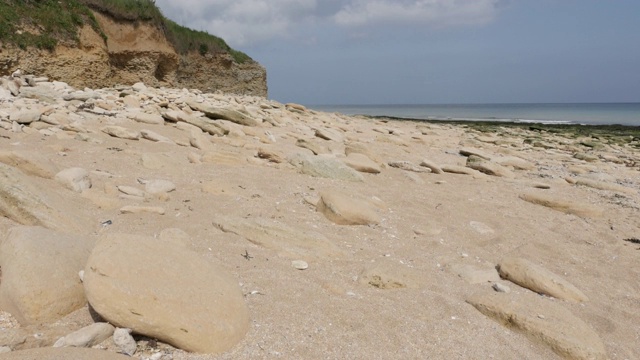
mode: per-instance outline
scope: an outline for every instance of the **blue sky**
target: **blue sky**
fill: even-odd
[[[164,15],[183,25],[223,37],[232,47],[243,51],[267,68],[269,97],[277,101],[310,104],[398,104],[561,102],[640,102],[640,0],[289,0],[156,0]]]

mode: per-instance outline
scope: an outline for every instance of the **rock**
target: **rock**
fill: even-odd
[[[510,287],[497,282],[493,284],[492,287],[496,292],[505,293],[510,293],[511,291]]]
[[[469,157],[471,156],[475,156],[485,160],[491,161],[491,156],[487,154],[480,150],[471,148],[464,148],[459,151],[461,155]]]
[[[500,280],[498,273],[495,268],[484,267],[479,267],[475,265],[467,264],[454,264],[449,266],[449,270],[470,284],[477,284],[494,282]]]
[[[89,173],[87,170],[80,168],[70,168],[61,171],[55,175],[55,180],[70,190],[76,192],[81,192],[88,189],[92,186],[91,180],[89,177]]]
[[[303,113],[307,111],[306,107],[302,105],[294,103],[289,103],[285,104],[285,106],[286,109],[292,111]]]
[[[558,211],[583,217],[589,217],[596,218],[602,216],[602,209],[591,205],[574,202],[536,193],[528,193],[518,196],[523,200],[535,204],[551,208]]]
[[[354,152],[349,154],[346,158],[342,160],[346,165],[355,170],[360,172],[376,174],[381,172],[380,166],[364,154]]]
[[[306,261],[302,260],[293,260],[291,263],[292,267],[293,267],[299,270],[305,270],[308,268],[308,264]]]
[[[189,134],[189,144],[195,148],[205,151],[209,151],[213,150],[213,145],[210,140],[210,138],[206,135],[199,129],[193,129]]]
[[[624,193],[629,194],[636,194],[638,191],[618,184],[595,180],[584,178],[575,178],[575,184],[589,187],[597,189]]]
[[[151,180],[146,182],[145,183],[145,191],[150,194],[154,195],[156,194],[167,193],[175,190],[176,186],[173,182],[166,180]]]
[[[145,195],[145,191],[142,190],[131,186],[121,185],[122,186],[117,186],[118,191],[124,194],[137,197],[144,198],[146,194]]]
[[[164,124],[164,119],[161,115],[157,114],[151,114],[140,112],[135,112],[137,113],[128,114],[128,117],[133,120],[137,122],[149,124],[153,124],[160,125]]]
[[[76,360],[130,360],[131,358],[126,356],[113,353],[108,351],[96,349],[78,348],[71,347],[69,348],[48,348],[42,348],[16,351],[3,355],[1,359],[8,360]]]
[[[52,179],[58,171],[55,165],[47,158],[40,154],[14,151],[0,151],[0,162],[19,169],[23,172],[28,175],[36,176],[48,179]]]
[[[372,203],[361,199],[354,198],[344,193],[336,191],[325,191],[320,194],[320,199],[316,206],[318,211],[322,213],[326,218],[335,223],[341,225],[363,225],[378,224],[381,219],[375,211]]]
[[[52,347],[92,347],[99,344],[110,337],[114,332],[115,328],[108,323],[98,322],[82,328],[59,339]]]
[[[136,353],[137,347],[137,343],[131,335],[131,329],[121,328],[117,328],[113,334],[113,339],[115,344],[119,349],[121,353],[131,356]]]
[[[577,159],[582,160],[588,162],[596,162],[599,160],[598,156],[586,153],[576,153],[573,157]]]
[[[443,165],[441,168],[443,172],[458,174],[467,175],[475,175],[479,173],[478,171],[470,168],[454,165]]]
[[[301,173],[316,177],[321,177],[349,181],[360,182],[365,180],[362,175],[342,162],[330,156],[308,156],[302,155],[301,159],[291,159],[289,160],[295,164],[299,161]]]
[[[152,141],[170,144],[174,144],[176,143],[172,140],[166,137],[149,130],[144,129],[140,131],[140,133],[142,138]]]
[[[315,130],[315,136],[325,140],[333,141],[338,142],[342,142],[344,141],[344,137],[338,130],[326,128],[319,128]]]
[[[418,172],[426,172],[427,170],[418,166],[415,165],[407,161],[392,161],[388,163],[389,166],[403,170],[407,171]]]
[[[21,82],[17,80],[11,80],[7,82],[7,88],[13,96],[17,96],[20,94]]]
[[[516,176],[511,171],[504,167],[496,163],[491,162],[484,159],[475,155],[470,155],[467,159],[466,166],[479,171],[486,174],[496,176],[509,178],[513,178]]]
[[[343,256],[343,252],[332,242],[323,235],[308,229],[301,230],[289,226],[276,220],[261,218],[250,220],[237,217],[230,217],[219,215],[213,219],[213,225],[220,230],[226,233],[232,233],[242,237],[254,244],[278,251],[281,256],[296,259],[301,257],[308,258],[339,258]]]
[[[296,143],[296,146],[310,150],[314,155],[328,154],[331,152],[329,148],[324,144],[317,141],[305,139],[298,139]]]
[[[22,225],[36,225],[59,230],[76,233],[81,231],[82,227],[77,219],[81,219],[80,213],[73,211],[64,211],[58,209],[69,209],[64,206],[70,201],[54,193],[41,191],[34,181],[17,169],[0,163],[0,215],[8,218]]]
[[[482,313],[507,327],[521,332],[534,341],[539,341],[547,345],[562,358],[588,360],[607,360],[606,351],[601,339],[589,326],[566,309],[556,303],[532,294],[522,294],[518,296],[513,293],[509,294],[493,292],[476,295],[469,297],[466,301]]]
[[[105,319],[116,326],[131,329],[136,333],[160,340],[184,350],[201,353],[218,353],[228,350],[245,336],[249,325],[249,314],[237,282],[209,258],[205,258],[176,242],[134,235],[116,234],[107,234],[98,241],[86,265],[84,286],[87,297],[93,309]]]
[[[561,299],[574,302],[586,302],[589,298],[573,285],[557,275],[540,266],[522,258],[507,258],[502,260],[498,266],[498,270],[501,277],[537,293],[541,293]]]
[[[512,156],[506,157],[493,158],[493,161],[503,166],[509,166],[515,169],[520,170],[531,170],[535,168],[535,165],[524,159],[518,157]]]
[[[40,227],[21,226],[10,229],[0,247],[0,267],[2,271],[2,282],[0,282],[0,304],[2,309],[9,312],[22,324],[37,324],[57,320],[86,304],[82,285],[77,276],[79,269],[83,268],[93,244],[90,239],[57,232]]]
[[[431,161],[424,159],[420,164],[420,166],[426,167],[430,169],[432,173],[437,174],[442,174],[443,172],[443,170],[437,165]]]
[[[203,103],[198,103],[194,101],[188,101],[187,103],[193,110],[200,111],[208,117],[212,119],[218,119],[227,120],[241,125],[250,126],[258,126],[262,123],[259,120],[252,118],[238,111],[230,109],[219,108],[212,106],[207,105]]]
[[[280,155],[273,151],[266,149],[262,148],[258,150],[257,155],[258,158],[266,160],[270,162],[277,163],[282,163],[285,161],[284,160]]]
[[[146,206],[125,206],[121,208],[120,209],[120,213],[125,214],[151,213],[159,214],[160,215],[164,215],[166,210],[162,207]]]
[[[127,129],[123,127],[117,126],[106,126],[102,128],[101,127],[101,131],[113,137],[125,139],[130,140],[139,140],[141,136],[140,132],[132,130]]]
[[[380,289],[418,288],[421,284],[425,283],[424,277],[416,271],[408,267],[388,261],[381,261],[372,264],[363,269],[358,276],[358,281],[360,284],[367,285]]]
[[[10,115],[9,120],[14,121],[19,124],[30,124],[39,121],[42,114],[42,109],[24,109],[20,110],[13,111]]]
[[[171,116],[170,120],[174,116],[178,121],[189,124],[198,128],[202,131],[211,135],[223,136],[226,135],[226,130],[216,123],[210,120],[203,117],[195,116],[191,115],[181,112],[175,113],[164,113],[165,119]]]

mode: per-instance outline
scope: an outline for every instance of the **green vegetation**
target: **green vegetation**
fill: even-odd
[[[65,42],[78,42],[77,28],[84,24],[90,24],[106,41],[106,37],[100,28],[89,8],[109,15],[117,20],[128,21],[142,21],[149,22],[163,31],[178,53],[185,54],[191,52],[196,52],[203,56],[208,54],[229,53],[237,63],[241,63],[252,60],[249,56],[239,51],[233,49],[222,39],[202,31],[191,30],[176,23],[164,17],[160,10],[155,4],[155,0],[0,0],[0,40],[15,44],[24,49],[30,46],[51,50],[61,41]]]

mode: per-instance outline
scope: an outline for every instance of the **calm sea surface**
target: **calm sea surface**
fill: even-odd
[[[456,104],[434,105],[308,105],[309,108],[321,111],[332,112],[337,112],[348,115],[388,116],[401,118],[418,119],[484,121],[547,123],[569,123],[591,125],[607,125],[616,124],[632,126],[640,126],[640,103],[591,103],[559,104]]]

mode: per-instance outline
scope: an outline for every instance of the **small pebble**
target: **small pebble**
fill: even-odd
[[[500,284],[501,283],[494,283],[492,286],[493,289],[498,292],[506,293],[510,293],[511,290],[510,289],[508,286]]]
[[[308,263],[302,260],[295,260],[291,262],[291,265],[295,268],[299,270],[304,270],[308,268]]]

